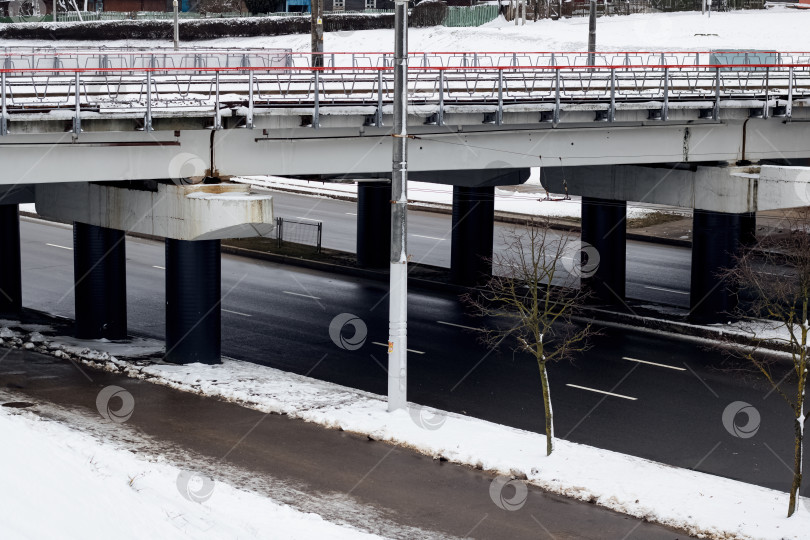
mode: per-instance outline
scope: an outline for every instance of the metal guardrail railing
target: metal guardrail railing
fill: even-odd
[[[319,128],[320,107],[331,105],[364,105],[377,107],[370,124],[382,125],[384,107],[393,102],[393,56],[389,53],[324,53],[324,67],[311,68],[312,54],[281,50],[231,49],[143,50],[124,49],[0,49],[2,120],[0,134],[6,134],[9,114],[72,110],[76,134],[81,131],[82,112],[143,114],[145,130],[151,130],[153,116],[159,111],[186,111],[197,116],[211,114],[215,130],[221,128],[223,111],[240,108],[250,128],[257,107],[300,107],[312,112],[312,128]],[[597,53],[589,66],[588,53],[411,53],[409,61],[409,102],[436,107],[433,122],[441,126],[447,105],[487,105],[495,125],[503,122],[505,106],[518,103],[548,103],[544,119],[557,123],[562,108],[568,103],[604,103],[607,121],[613,121],[618,103],[650,101],[649,109],[660,109],[660,118],[667,121],[670,102],[691,102],[717,120],[721,102],[740,100],[761,102],[764,117],[773,113],[790,118],[794,99],[810,97],[810,52],[730,52],[633,52]]]
[[[278,217],[276,220],[276,231],[277,247],[281,248],[284,242],[287,242],[302,245],[307,245],[315,247],[316,253],[321,254],[322,240],[323,222],[315,220],[305,221]]]

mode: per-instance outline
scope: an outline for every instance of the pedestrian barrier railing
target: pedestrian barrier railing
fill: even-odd
[[[145,129],[150,130],[153,116],[169,110],[196,116],[211,114],[214,129],[222,128],[222,118],[236,112],[251,127],[258,108],[301,107],[312,115],[312,128],[320,127],[320,107],[361,105],[376,107],[369,124],[381,126],[386,105],[393,103],[392,55],[388,53],[324,53],[322,67],[312,67],[313,54],[278,50],[194,49],[185,50],[81,49],[1,49],[0,54],[0,98],[2,102],[2,134],[6,134],[9,115],[25,113],[40,113],[63,109],[73,112],[74,130],[79,133],[83,112],[143,114]],[[414,53],[409,56],[409,103],[433,107],[432,122],[441,125],[448,105],[483,106],[491,123],[500,125],[511,104],[544,104],[544,120],[558,122],[561,110],[572,104],[599,104],[603,120],[614,121],[616,109],[630,103],[659,111],[655,118],[667,121],[669,106],[675,102],[704,111],[705,116],[716,120],[721,106],[760,107],[763,115],[791,116],[794,100],[810,97],[810,53],[798,52],[674,52],[578,53]]]
[[[312,246],[316,248],[316,253],[321,253],[322,237],[322,221],[312,220],[305,221],[278,217],[276,220],[276,235],[278,248],[281,248],[284,242]]]

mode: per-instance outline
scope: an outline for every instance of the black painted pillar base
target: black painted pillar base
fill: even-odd
[[[750,216],[746,214],[735,214],[696,210],[693,214],[693,237],[691,271],[690,304],[690,319],[696,323],[719,322],[728,320],[729,314],[736,306],[736,294],[719,274],[726,268],[732,267],[740,250],[742,234],[745,229],[744,224],[748,220],[750,231]]]
[[[358,189],[356,248],[358,266],[365,268],[387,268],[390,262],[391,222],[391,205],[392,189],[390,183],[377,183],[359,182]]]
[[[74,238],[74,281],[76,336],[81,339],[101,339],[122,340],[127,338],[126,270],[125,235],[123,231],[74,222],[73,228]]]
[[[740,214],[740,224],[741,228],[740,233],[740,243],[744,246],[753,246],[756,242],[756,215],[755,211],[750,213],[746,213]]]
[[[588,197],[582,197],[581,210],[581,239],[583,243],[580,255],[583,259],[581,265],[581,286],[590,290],[592,295],[590,301],[596,303],[614,305],[623,305],[625,300],[626,278],[626,223],[627,205],[626,201],[607,200]]]
[[[221,362],[221,265],[219,240],[189,241],[166,239],[166,352],[165,361],[180,364],[197,363],[216,364]]]
[[[451,265],[451,278],[454,283],[468,286],[481,284],[487,281],[492,273],[494,210],[494,187],[469,187],[453,186]]]
[[[22,308],[20,236],[18,205],[14,204],[0,205],[0,315],[15,318],[20,315]]]

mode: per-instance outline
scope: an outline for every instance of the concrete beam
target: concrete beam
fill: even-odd
[[[275,226],[272,195],[253,192],[249,186],[242,184],[201,184],[191,185],[157,184],[154,190],[93,183],[71,184],[37,184],[35,192],[37,213],[44,217],[66,223],[79,222],[102,227],[181,240],[208,240],[267,236],[273,233]]]
[[[514,168],[504,162],[494,162],[488,168],[480,169],[437,170],[425,171],[409,171],[409,180],[470,188],[504,186],[512,186],[521,184],[528,180],[531,172],[531,168]],[[326,174],[297,176],[293,178],[329,182],[343,182],[368,181],[375,180],[380,182],[391,181],[391,175],[390,170],[385,172],[375,173]]]
[[[33,185],[0,185],[0,205],[13,205],[34,203],[34,189]]]
[[[57,133],[13,132],[0,139],[0,184],[126,180],[153,180],[199,176],[226,177],[270,174],[279,176],[384,174],[391,169],[391,139],[389,127],[339,127],[315,129],[303,127],[204,130],[178,118],[172,130],[149,131],[86,131],[75,137],[61,126]],[[717,122],[695,119],[683,122],[636,122],[614,123],[592,121],[572,124],[535,123],[503,126],[481,124],[480,116],[476,123],[439,126],[419,125],[408,128],[414,138],[409,145],[409,172],[462,170],[517,169],[532,167],[668,163],[810,158],[806,142],[810,136],[810,122],[730,117]]]
[[[613,200],[622,200],[674,206],[724,213],[746,213],[810,205],[810,167],[760,166],[702,166],[690,167],[680,164],[657,166],[607,165],[544,168],[541,173],[541,183],[551,192],[562,193],[566,184],[570,194]]]

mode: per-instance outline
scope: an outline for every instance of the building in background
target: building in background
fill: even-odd
[[[285,5],[285,12],[311,12],[311,0],[286,0]]]
[[[170,1],[164,0],[103,0],[103,11],[135,12],[140,11],[169,11],[172,7]],[[90,12],[96,10],[89,8]]]
[[[336,12],[347,11],[361,11],[375,9],[394,10],[394,0],[324,0],[324,11],[332,11]]]

